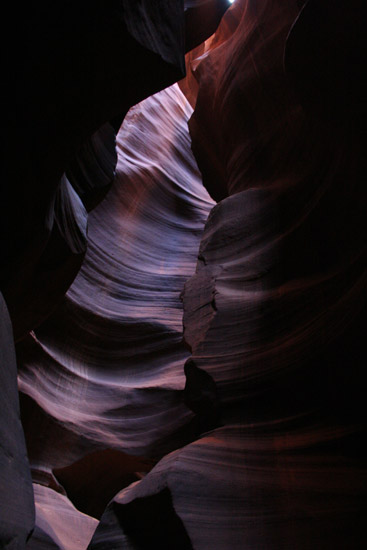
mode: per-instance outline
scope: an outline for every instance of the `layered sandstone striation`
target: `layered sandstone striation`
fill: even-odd
[[[138,479],[137,472],[146,472],[166,453],[192,440],[197,432],[194,415],[184,402],[185,373],[182,367],[189,354],[182,340],[182,303],[180,295],[185,282],[194,269],[203,227],[213,203],[203,187],[191,150],[187,122],[193,110],[176,85],[146,100],[128,112],[117,138],[118,161],[113,186],[102,203],[89,214],[88,250],[80,271],[62,303],[50,318],[18,345],[19,387],[22,393],[23,413],[32,471],[38,482],[55,489],[58,480],[81,509],[98,516],[117,490]],[[70,465],[90,454],[90,462],[80,467]],[[131,465],[124,468],[124,453],[131,455]],[[36,436],[38,422],[42,422],[42,438]]]
[[[18,112],[24,129],[37,128],[29,148],[20,147],[26,169],[7,198],[10,254],[3,270],[4,292],[15,331],[21,415],[29,460],[26,455],[15,384],[15,361],[10,321],[4,303],[4,351],[2,371],[5,411],[1,431],[1,488],[10,498],[1,504],[0,546],[22,548],[35,525],[26,547],[65,550],[176,549],[355,550],[363,549],[367,490],[364,395],[366,286],[364,116],[362,77],[365,42],[361,27],[361,1],[353,0],[353,11],[340,1],[236,0],[210,38],[226,6],[224,1],[148,2],[112,2],[105,8],[91,8],[84,26],[81,2],[71,25],[69,6],[43,13],[53,24],[41,24],[39,6],[30,18],[41,30],[19,68],[28,77],[39,52],[39,70],[23,90],[31,105]],[[51,64],[41,46],[47,38],[55,48],[59,36],[55,66],[47,78],[43,72]],[[154,95],[150,94],[184,76],[184,45],[196,48],[186,56],[187,78]],[[18,233],[15,229],[14,205],[22,215]],[[56,32],[67,24],[68,38]],[[65,70],[65,80],[53,78]]]
[[[172,540],[182,540],[185,548],[219,548],[324,549],[363,548],[363,519],[367,487],[365,457],[362,450],[365,439],[365,414],[363,408],[365,351],[362,337],[365,320],[365,205],[363,145],[359,129],[338,120],[330,122],[301,95],[283,66],[287,38],[300,9],[298,2],[241,2],[236,3],[237,24],[232,35],[221,29],[192,70],[198,84],[190,89],[190,100],[197,105],[189,123],[193,149],[208,192],[218,202],[209,215],[200,246],[196,273],[184,284],[184,338],[193,354],[186,364],[185,403],[196,413],[203,436],[165,458],[142,480],[117,495],[106,510],[89,548],[103,550],[112,540],[117,548],[146,548],[149,543],[127,519],[132,510],[141,515],[141,526],[155,541],[163,541],[163,527],[152,529],[153,517],[145,511],[156,499],[178,518]],[[333,13],[333,24],[343,22]]]

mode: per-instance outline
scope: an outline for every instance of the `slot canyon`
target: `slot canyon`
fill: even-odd
[[[0,353],[0,550],[356,550],[366,549],[367,485],[366,438],[366,162],[367,120],[365,3],[360,0],[112,0],[103,2],[42,1],[25,5],[11,4],[5,56],[5,169],[1,184]]]

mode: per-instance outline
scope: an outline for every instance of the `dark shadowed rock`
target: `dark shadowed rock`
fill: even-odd
[[[167,456],[141,481],[134,484],[118,494],[107,508],[93,537],[89,549],[94,550],[114,549],[143,550],[150,548],[148,534],[165,548],[191,548],[205,549],[214,547],[221,550],[252,548],[292,549],[309,550],[315,547],[321,550],[330,550],[330,540],[333,548],[344,550],[347,539],[356,550],[364,548],[364,532],[362,520],[366,508],[363,497],[365,493],[364,461],[343,457],[335,452],[333,434],[322,430],[317,433],[305,426],[300,434],[299,422],[286,420],[262,426],[248,425],[227,426],[214,430],[186,447]],[[331,444],[328,450],[320,448],[320,443],[326,436]],[[178,534],[182,542],[179,546]]]
[[[83,145],[77,156],[69,165],[66,171],[66,175],[73,187],[80,197],[88,213],[99,204],[105,196],[112,185],[115,175],[117,160],[117,154],[115,146],[117,130],[108,121],[88,139]]]
[[[194,0],[184,0],[185,12],[185,41],[186,51],[190,51],[202,43],[215,32],[220,22],[222,17],[228,8],[229,4],[228,0],[214,0],[210,1]]]
[[[153,547],[165,550],[169,550],[173,548],[180,550],[192,550],[192,545],[184,526],[180,518],[176,513],[173,506],[171,492],[166,488],[154,495],[136,499],[126,504],[121,504],[115,501],[112,506],[118,521],[127,537],[134,547],[139,550],[147,550]]]
[[[87,213],[80,198],[64,174],[57,188],[45,221],[45,227],[48,237],[36,244],[41,252],[35,265],[31,268],[26,262],[12,280],[12,284],[6,288],[4,294],[9,304],[9,311],[14,323],[14,336],[16,341],[25,337],[31,329],[36,327],[51,313],[62,298],[80,269],[86,251],[87,241]]]
[[[357,132],[366,139],[367,124],[366,87],[366,68],[367,44],[365,28],[366,14],[366,6],[364,0],[352,0],[346,3],[341,0],[309,0],[291,28],[285,47],[285,69],[299,97],[306,109],[316,114],[340,131]]]
[[[89,454],[78,461],[66,467],[52,470],[54,474],[65,490],[68,497],[80,511],[97,518],[101,516],[108,503],[116,493],[131,483],[139,479],[137,473],[149,471],[153,466],[153,462],[139,457],[135,457],[122,452],[111,449],[107,449]]]
[[[35,526],[34,530],[26,546],[26,550],[61,550],[60,546],[46,533],[39,527]]]
[[[4,299],[0,293],[0,400],[1,404],[0,425],[0,548],[7,550],[21,550],[25,548],[25,543],[34,525],[34,509],[32,485],[23,432],[20,420],[19,405],[17,385],[17,374],[12,329]]]
[[[220,405],[216,385],[212,377],[205,371],[198,368],[191,357],[185,362],[184,370],[186,378],[186,382],[184,392],[184,399],[187,406],[198,415],[199,424],[200,428],[200,432],[205,432],[218,427],[220,420]]]

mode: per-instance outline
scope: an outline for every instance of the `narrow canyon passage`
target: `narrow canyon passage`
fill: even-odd
[[[198,550],[359,550],[365,547],[364,525],[367,491],[365,444],[365,414],[366,212],[365,168],[366,107],[363,81],[365,45],[361,2],[270,0],[115,1],[89,11],[78,1],[73,14],[68,2],[23,14],[23,39],[31,44],[16,73],[15,115],[8,132],[21,128],[8,163],[19,166],[4,194],[4,265],[1,270],[1,321],[0,548],[35,550],[144,550],[150,548]]]

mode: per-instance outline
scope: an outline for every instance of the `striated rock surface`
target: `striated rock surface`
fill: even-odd
[[[362,378],[364,351],[360,341],[364,312],[365,273],[362,252],[348,259],[347,265],[337,264],[328,269],[317,264],[317,248],[299,246],[297,239],[301,228],[294,227],[295,233],[281,230],[275,215],[279,203],[269,190],[251,189],[224,200],[212,210],[201,243],[197,273],[185,284],[184,303],[185,340],[191,347],[196,365],[209,373],[216,382],[223,414],[240,419],[277,418],[310,411],[321,406],[327,410],[330,406],[335,412],[342,407],[349,418],[351,408],[355,409],[352,416],[357,420],[361,402],[360,395]],[[308,265],[302,264],[308,251],[311,257]],[[302,228],[306,235],[308,218]],[[287,262],[286,251],[293,253]],[[314,220],[312,229],[320,228]],[[324,261],[320,250],[319,262]],[[338,236],[335,230],[333,240]]]
[[[363,514],[367,488],[365,455],[362,450],[365,441],[366,415],[362,404],[365,387],[363,372],[366,356],[362,335],[366,317],[366,266],[365,219],[366,195],[363,183],[366,166],[359,131],[339,132],[315,111],[304,110],[282,66],[286,39],[299,9],[296,2],[242,2],[242,18],[234,33],[227,41],[212,49],[196,70],[199,88],[195,111],[190,123],[193,146],[208,192],[220,202],[211,212],[202,238],[196,275],[186,283],[184,297],[185,339],[192,349],[194,365],[207,373],[216,384],[222,422],[256,426],[253,445],[261,454],[263,434],[273,429],[273,423],[292,419],[295,428],[286,432],[290,447],[302,442],[296,457],[279,465],[272,456],[268,472],[275,486],[284,484],[284,476],[296,476],[294,494],[292,486],[282,487],[291,508],[281,509],[268,533],[266,518],[250,545],[263,548],[363,547]],[[274,498],[270,489],[265,488],[261,502],[254,512],[254,521],[271,512]],[[333,487],[324,472],[336,468]],[[340,12],[332,14],[341,26]],[[222,462],[222,452],[218,448],[217,461]],[[306,493],[317,491],[317,500]],[[300,516],[293,520],[292,507]],[[243,449],[244,464],[248,456]]]
[[[57,188],[45,222],[45,229],[49,238],[37,243],[39,255],[37,264],[30,267],[26,265],[12,280],[13,289],[7,289],[5,295],[14,324],[14,336],[16,341],[25,337],[30,329],[41,323],[50,313],[61,299],[79,271],[85,254],[87,242],[87,213],[80,198],[64,174]]]
[[[190,124],[192,144],[208,192],[219,202],[210,213],[200,246],[196,274],[186,282],[184,294],[184,337],[193,354],[186,364],[185,403],[196,413],[202,432],[215,428],[201,438],[166,457],[142,480],[119,493],[108,507],[89,547],[94,550],[109,548],[149,548],[149,543],[140,536],[137,525],[161,541],[163,528],[155,530],[154,499],[163,503],[187,548],[244,548],[322,550],[364,547],[364,517],[366,512],[367,478],[365,446],[366,430],[364,366],[367,360],[363,338],[366,315],[366,278],[364,156],[359,132],[341,132],[314,111],[305,109],[283,67],[287,36],[299,12],[300,2],[238,1],[233,35],[220,29],[193,72],[199,85],[189,98],[197,103]]]
[[[41,140],[30,143],[28,174],[42,173],[38,188],[45,190],[39,204],[27,193],[21,198],[23,220],[4,279],[11,311],[18,311],[16,327],[21,411],[34,484],[37,519],[28,548],[79,550],[166,548],[196,549],[339,550],[364,548],[367,487],[364,340],[366,312],[365,177],[363,89],[358,86],[363,56],[360,9],[348,10],[340,1],[239,0],[228,10],[216,35],[200,45],[200,31],[214,28],[224,10],[224,2],[140,2],[109,3],[107,8],[91,8],[79,38],[108,39],[99,52],[96,41],[81,48],[60,90],[79,89],[65,109],[50,120],[39,107],[54,85],[54,80],[34,103],[24,129],[37,111]],[[129,106],[153,88],[183,74],[182,43],[199,46],[186,57],[189,78],[130,109],[117,137],[118,161],[114,186],[109,185],[115,169],[114,136]],[[17,534],[22,549],[32,524],[32,508],[23,504],[4,526]],[[188,118],[193,148],[207,190],[218,203],[215,207],[204,190],[189,144]],[[74,28],[65,51],[65,37],[60,42],[60,59],[73,50],[77,33]],[[88,239],[88,250],[78,275],[59,307],[50,312],[79,269]],[[42,275],[44,266],[56,265],[53,285]],[[18,469],[13,478],[29,470],[17,446]],[[42,32],[29,51],[29,60],[41,49]],[[66,4],[55,26],[69,22]],[[1,431],[5,451],[16,441]],[[62,130],[56,157],[53,136]],[[0,480],[5,490],[14,491],[6,476]],[[34,298],[33,283],[40,285],[40,302]],[[32,219],[35,223],[32,236],[23,233]],[[98,76],[95,83],[90,62],[93,57]],[[9,406],[11,420],[17,417],[17,407]],[[115,61],[125,68],[124,82]],[[89,231],[86,237],[86,211],[89,215]]]
[[[87,213],[101,201],[110,187],[116,164],[115,135],[129,107],[184,76],[184,48],[190,46],[191,39],[204,40],[217,24],[224,9],[224,2],[210,2],[216,9],[215,16],[208,19],[207,24],[195,17],[185,20],[184,2],[113,1],[101,6],[87,5],[81,1],[71,4],[61,0],[48,6],[44,2],[22,9],[10,6],[10,21],[16,21],[16,27],[6,46],[5,73],[8,79],[6,89],[10,92],[4,115],[6,142],[4,175],[1,188],[0,214],[2,249],[0,272],[0,287],[5,297],[12,322],[15,338],[31,348],[29,360],[38,362],[33,353],[39,342],[28,332],[37,327],[54,311],[80,269],[87,246]],[[33,418],[40,417],[43,426],[55,429],[51,439],[58,452],[43,445],[46,436],[34,424],[27,435],[28,446],[33,450],[40,444],[42,458],[33,463],[33,471],[40,481],[54,485],[50,471],[51,466],[64,466],[58,434],[67,434],[64,444],[77,443],[67,460],[74,460],[97,446],[105,446],[104,437],[92,436],[88,430],[84,438],[76,431],[68,430],[29,399],[23,397],[23,410]],[[170,410],[179,410],[177,425],[184,424],[191,414],[169,396],[172,384],[176,389],[180,376],[174,375],[161,392]],[[140,338],[152,324],[144,321],[131,338]],[[155,327],[152,349],[159,347],[160,329]],[[57,407],[62,421],[73,416],[72,411],[64,415],[63,403]],[[161,412],[167,424],[163,439],[170,433],[168,413]],[[170,199],[179,209],[186,200],[181,197]],[[157,399],[154,389],[143,394],[149,394],[152,407]],[[32,522],[24,511],[24,533]],[[1,443],[6,448],[9,440],[5,429]],[[82,400],[78,406],[74,425],[78,424]],[[165,331],[176,342],[175,328]],[[4,353],[13,354],[11,338]],[[82,425],[89,414],[89,426],[94,421],[87,409]],[[9,402],[10,409],[16,411],[18,406]],[[130,395],[123,406],[129,409]],[[175,447],[176,443],[170,442],[162,446]],[[115,358],[107,379],[115,368]],[[57,457],[56,461],[50,460],[50,454]],[[156,440],[156,433],[147,439]],[[24,424],[31,425],[23,415]],[[24,460],[19,449],[19,461]],[[198,3],[191,12],[195,14]]]
[[[114,185],[106,198],[89,216],[88,251],[81,270],[61,306],[43,325],[17,346],[20,390],[32,399],[24,402],[25,429],[30,451],[32,468],[38,472],[67,466],[89,452],[99,449],[115,449],[134,455],[158,458],[192,438],[192,413],[184,403],[183,394],[185,379],[183,368],[188,353],[182,342],[182,304],[180,296],[185,280],[193,273],[204,222],[213,203],[202,186],[196,164],[190,150],[187,122],[193,111],[176,84],[131,109],[117,137],[119,157]],[[43,436],[38,439],[33,426],[41,421]]]
[[[306,428],[300,432],[296,422],[283,421],[256,427],[252,425],[230,425],[214,430],[190,445],[165,457],[144,480],[132,485],[119,494],[108,507],[92,539],[89,550],[150,548],[149,541],[159,541],[164,549],[176,547],[186,549],[206,549],[214,545],[220,549],[266,548],[289,549],[330,548],[330,539],[336,549],[345,548],[345,538],[338,539],[348,529],[349,542],[353,548],[363,548],[363,533],[355,529],[356,520],[362,511],[364,489],[359,484],[365,475],[363,462],[351,458],[347,462],[339,456],[316,446],[310,451],[310,442],[315,442],[314,433]],[[166,523],[157,520],[154,503],[171,519]],[[168,524],[171,530],[166,538]]]
[[[10,96],[5,113],[6,148],[5,153],[5,169],[1,187],[1,237],[3,245],[0,269],[0,285],[8,306],[16,338],[20,338],[42,321],[70,285],[79,269],[82,258],[73,249],[69,251],[70,242],[58,234],[58,227],[52,224],[53,208],[58,195],[68,193],[62,180],[65,172],[79,161],[81,170],[88,145],[100,127],[115,117],[123,117],[131,106],[184,76],[184,9],[181,1],[111,1],[104,5],[88,5],[82,0],[72,3],[59,0],[51,5],[42,2],[22,10],[10,8],[10,20],[17,21],[17,32],[13,33],[7,46],[6,71]],[[49,257],[53,253],[59,264],[57,271]],[[34,305],[38,299],[40,312]]]
[[[358,341],[365,302],[365,194],[363,182],[365,164],[359,134],[341,134],[303,110],[283,69],[283,55],[287,36],[298,9],[295,2],[265,2],[260,5],[242,1],[242,18],[233,35],[209,53],[197,69],[199,91],[195,112],[190,121],[193,143],[209,193],[218,198],[230,195],[212,210],[201,242],[197,274],[185,285],[185,338],[199,367],[205,365],[222,389],[224,402],[234,400],[237,389],[239,399],[250,398],[256,407],[256,400],[270,394],[280,401],[279,388],[289,385],[300,392],[294,409],[310,408],[326,399],[341,400],[345,385],[336,398],[337,387],[350,367],[354,371],[352,385],[356,393],[365,351]],[[212,156],[221,166],[212,179]],[[220,123],[213,124],[214,113],[219,113]],[[348,354],[353,358],[353,365],[349,367]],[[329,371],[334,360],[334,375]],[[309,383],[311,372],[315,378]]]
[[[37,484],[33,484],[36,510],[36,527],[26,546],[26,550],[85,550],[96,528],[98,521],[78,511],[66,496],[51,489]]]

